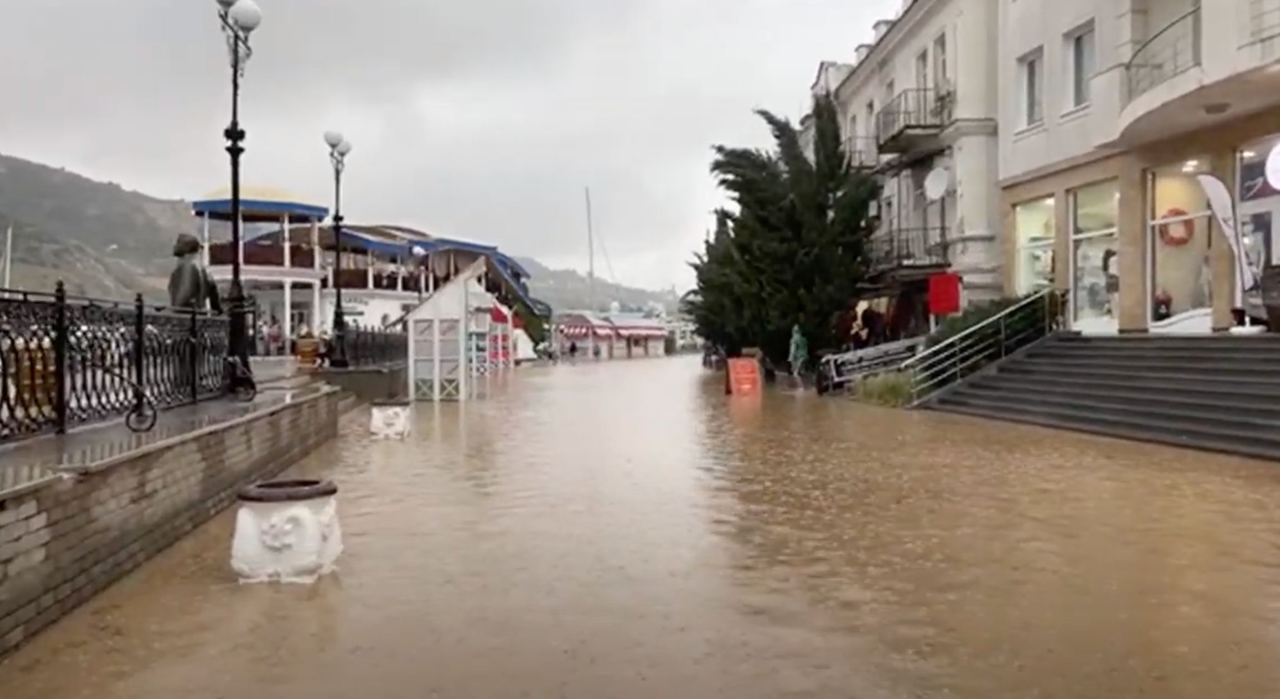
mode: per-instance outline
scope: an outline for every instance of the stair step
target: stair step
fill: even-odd
[[[1203,425],[1212,425],[1232,429],[1236,426],[1273,433],[1280,439],[1280,406],[1254,409],[1222,403],[1213,404],[1191,401],[1168,401],[1157,396],[1139,397],[1118,397],[1100,392],[1055,393],[1042,391],[965,385],[954,392],[961,397],[975,396],[985,400],[1004,401],[1013,406],[1032,404],[1065,407],[1087,408],[1099,415],[1152,417],[1173,425],[1185,425],[1193,428]]]
[[[1190,367],[1173,371],[1127,369],[1122,367],[1111,368],[1082,366],[1052,362],[1014,361],[999,365],[997,373],[1068,376],[1084,378],[1136,378],[1156,381],[1166,385],[1177,385],[1183,382],[1204,382],[1235,386],[1267,387],[1280,395],[1280,378],[1267,375],[1257,376],[1242,374],[1217,374],[1203,367]]]
[[[1021,364],[1061,368],[1137,370],[1165,372],[1175,374],[1201,374],[1219,376],[1247,376],[1251,378],[1272,378],[1280,380],[1280,363],[1268,363],[1234,362],[1227,358],[1196,361],[1154,361],[1139,359],[1117,359],[1081,357],[1059,358],[1026,357],[1021,359]]]
[[[989,411],[993,416],[1014,419],[1030,416],[1055,420],[1093,431],[1108,430],[1121,430],[1136,438],[1159,438],[1163,441],[1191,446],[1206,443],[1219,444],[1219,448],[1234,445],[1270,452],[1280,458],[1280,431],[1270,430],[1270,435],[1261,435],[1243,428],[1230,428],[1199,424],[1191,425],[1133,415],[1100,417],[1095,410],[1088,407],[1035,406],[1020,404],[1010,404],[1006,401],[966,397],[958,393],[951,393],[942,397],[936,406],[942,409],[949,409],[954,406],[967,406]]]
[[[1037,425],[1043,427],[1083,432],[1143,442],[1156,442],[1179,447],[1242,455],[1274,461],[1280,460],[1280,448],[1272,448],[1243,444],[1230,440],[1203,438],[1192,440],[1182,437],[1131,429],[1114,425],[1107,425],[1029,414],[1014,415],[1000,410],[992,410],[966,405],[937,405],[929,407],[939,411],[983,418]]]
[[[1137,348],[1128,349],[1063,347],[1056,345],[1047,345],[1041,348],[1035,348],[1024,356],[1037,359],[1069,359],[1124,360],[1150,362],[1195,362],[1199,361],[1254,362],[1262,364],[1280,365],[1280,346],[1275,351],[1252,349],[1237,349],[1227,350],[1208,348],[1202,350],[1182,349],[1172,349],[1168,350]]]
[[[1006,387],[1016,390],[1057,392],[1064,394],[1087,396],[1096,394],[1132,397],[1147,401],[1160,400],[1230,406],[1274,409],[1280,414],[1280,397],[1276,393],[1264,390],[1250,391],[1247,386],[1223,387],[1210,383],[1202,387],[1198,385],[1154,385],[1149,382],[1120,380],[1082,381],[1077,378],[997,373],[975,378],[970,385],[979,386]]]

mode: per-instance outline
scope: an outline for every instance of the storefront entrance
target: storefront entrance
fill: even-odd
[[[1195,175],[1208,172],[1208,157],[1189,159],[1182,163],[1152,170],[1148,172],[1147,251],[1147,279],[1151,296],[1147,308],[1150,333],[1203,334],[1212,332],[1213,283],[1211,260],[1213,241],[1210,224],[1211,212],[1207,198]]]
[[[1111,334],[1117,332],[1117,312],[1119,304],[1120,279],[1119,275],[1117,222],[1118,210],[1118,184],[1114,179],[1076,189],[1070,192],[1071,249],[1070,268],[1072,311],[1072,328],[1082,333]]]

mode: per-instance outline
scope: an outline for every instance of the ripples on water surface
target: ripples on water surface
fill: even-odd
[[[340,573],[312,587],[237,586],[227,567],[231,518],[223,515],[63,621],[0,666],[0,697],[9,698],[301,697],[1267,697],[1280,695],[1278,472],[1269,464],[926,413],[901,413],[782,392],[757,401],[729,401],[692,358],[525,370],[493,383],[488,401],[418,409],[414,437],[405,443],[368,441],[356,419],[338,441],[298,468],[337,479],[347,548]]]

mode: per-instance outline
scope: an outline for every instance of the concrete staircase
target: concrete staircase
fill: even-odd
[[[1088,337],[1058,334],[952,387],[930,400],[927,408],[1195,448],[1280,460],[1280,336],[1154,336]]]

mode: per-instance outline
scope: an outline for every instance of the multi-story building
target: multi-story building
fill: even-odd
[[[846,150],[853,166],[876,174],[882,182],[878,230],[874,233],[870,253],[872,283],[891,299],[899,331],[909,335],[927,329],[927,278],[948,270],[961,276],[966,302],[998,298],[1003,292],[999,238],[998,189],[996,185],[998,89],[994,77],[998,43],[994,34],[998,0],[906,0],[899,17],[874,24],[874,42],[858,46],[852,67],[823,63],[827,75],[840,70],[833,92],[841,115]],[[820,90],[830,83],[822,69],[813,89]]]
[[[1014,295],[1054,285],[1070,292],[1072,327],[1087,332],[1207,332],[1236,325],[1238,265],[1280,264],[1273,226],[1280,214],[1280,0],[1000,0],[998,31],[989,43],[998,46],[1001,210],[1004,221],[1005,291]],[[1212,216],[1201,174],[1214,175],[1224,183],[1234,199],[1240,254]],[[1256,292],[1245,290],[1243,308],[1258,315]]]

